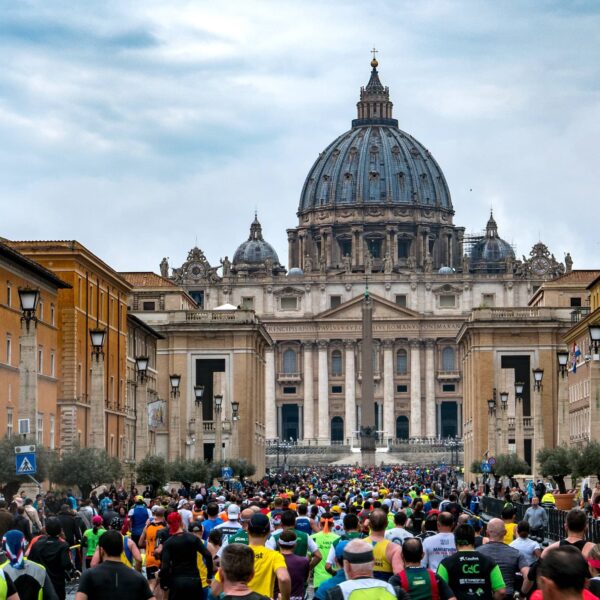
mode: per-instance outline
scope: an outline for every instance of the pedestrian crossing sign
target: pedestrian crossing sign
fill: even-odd
[[[29,452],[30,453],[15,454],[16,462],[16,475],[32,475],[36,473],[36,454]]]

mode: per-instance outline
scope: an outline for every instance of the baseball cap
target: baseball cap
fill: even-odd
[[[340,506],[333,506],[330,510],[331,513],[341,514],[342,510]]]
[[[136,503],[137,502],[141,502],[139,501],[143,502],[144,500],[143,496],[139,495],[138,494],[135,498]]]
[[[192,523],[191,523],[189,527],[189,531],[194,532],[199,532],[203,531],[203,527],[201,523],[202,522],[196,521]]]
[[[227,515],[230,520],[236,520],[239,518],[240,512],[240,507],[234,504],[233,504],[228,507],[227,511]]]
[[[270,527],[269,520],[267,516],[261,513],[255,513],[251,518],[249,524],[249,529],[255,532],[260,533],[267,533],[270,531]]]
[[[96,515],[92,517],[92,525],[101,525],[103,522],[103,518],[101,517],[102,516]]]

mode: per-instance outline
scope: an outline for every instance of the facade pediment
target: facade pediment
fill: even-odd
[[[401,307],[377,295],[371,294],[371,298],[373,303],[373,320],[397,320],[418,319],[422,318],[420,314],[409,309]],[[362,317],[362,304],[363,296],[361,295],[336,307],[323,312],[315,316],[315,320],[321,321],[338,320],[360,320]]]
[[[302,297],[305,293],[303,289],[295,287],[289,286],[284,287],[284,288],[273,291],[273,295],[277,297],[283,296],[287,296]]]

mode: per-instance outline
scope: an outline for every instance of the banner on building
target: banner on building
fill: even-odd
[[[150,429],[158,429],[164,427],[166,424],[166,409],[167,403],[163,400],[157,400],[148,404],[148,425]]]

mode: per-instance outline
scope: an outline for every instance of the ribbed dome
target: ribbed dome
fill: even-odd
[[[475,271],[492,272],[500,272],[507,269],[507,262],[514,261],[515,255],[513,250],[510,244],[498,236],[498,230],[496,222],[491,214],[486,227],[486,235],[472,247],[470,258],[470,263],[471,269]]]
[[[315,209],[350,205],[387,204],[436,208],[452,211],[450,192],[441,169],[429,151],[413,137],[399,129],[396,120],[392,118],[392,104],[389,98],[389,90],[381,84],[376,67],[378,62],[373,60],[371,77],[366,87],[361,88],[360,100],[357,105],[359,118],[353,120],[351,129],[334,140],[319,156],[310,171],[304,185],[299,206],[299,214]]]
[[[279,267],[279,262],[278,255],[271,245],[263,239],[262,232],[262,227],[256,215],[251,225],[249,238],[238,247],[234,254],[232,263],[233,267],[259,265],[264,265],[266,261],[270,261],[272,266]]]

